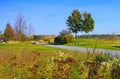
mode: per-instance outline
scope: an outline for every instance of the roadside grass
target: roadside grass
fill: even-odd
[[[40,45],[36,45],[24,43],[20,43],[18,44],[0,44],[0,78],[3,79],[99,79],[98,77],[102,77],[101,79],[119,79],[120,77],[119,72],[120,72],[119,68],[120,60],[115,63],[114,67],[107,68],[107,65],[103,66],[105,68],[99,69],[102,67],[98,67],[98,64],[102,64],[104,62],[109,64],[109,60],[111,65],[114,61],[114,58],[111,57],[107,55],[95,53],[94,54],[86,53],[81,53],[76,51],[72,51],[56,48],[49,47]],[[110,75],[114,73],[118,75],[116,78],[116,75]],[[110,70],[108,71],[102,71],[106,69]],[[112,68],[115,68],[114,71],[112,71]],[[93,69],[91,70],[90,68],[92,67]],[[116,67],[117,69],[117,74],[116,71]]]
[[[46,67],[47,63],[49,60],[49,58],[51,58],[58,54],[58,52],[71,53],[73,52],[66,50],[64,50],[62,49],[49,47],[40,45],[36,45],[24,43],[14,44],[2,44],[4,43],[0,44],[0,78],[3,79],[42,79],[40,78],[44,77],[44,79],[46,79],[46,78],[48,74],[47,73]],[[77,55],[75,54],[75,56],[79,56]],[[45,75],[46,73],[47,75]]]
[[[104,39],[98,39],[97,48],[107,49],[116,50],[120,50],[120,40],[118,40],[120,39],[116,40],[106,39],[108,40]],[[96,39],[90,38],[92,39],[87,39],[84,38],[80,39],[75,39],[74,42],[66,44],[64,45],[72,46],[76,46],[85,47],[94,48],[95,46]]]

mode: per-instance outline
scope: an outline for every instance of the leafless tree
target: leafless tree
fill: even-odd
[[[18,38],[21,42],[23,40],[23,36],[27,35],[26,34],[27,27],[27,23],[23,15],[20,14],[16,17],[15,22],[15,33],[17,37],[15,38]]]
[[[29,23],[28,30],[28,36],[29,40],[33,40],[33,39],[35,32],[33,27],[31,23]]]
[[[34,35],[35,32],[33,27],[31,23],[30,23],[28,27],[28,36],[30,36]]]

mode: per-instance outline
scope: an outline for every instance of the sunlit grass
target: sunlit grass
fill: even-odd
[[[120,40],[119,39],[115,40],[108,39],[110,40],[102,39],[98,39],[97,48],[107,49],[116,50],[120,50]],[[76,46],[85,47],[94,48],[95,47],[96,39],[76,39],[74,42],[66,44],[66,45],[71,46]]]
[[[3,79],[59,79],[57,78],[66,79],[79,79],[83,78],[83,79],[87,78],[89,71],[85,71],[90,68],[84,65],[86,64],[83,63],[89,62],[93,63],[97,61],[106,61],[106,63],[109,59],[113,59],[113,58],[102,54],[94,53],[95,54],[76,52],[78,51],[72,51],[56,48],[49,47],[41,45],[37,45],[25,43],[21,43],[17,44],[0,44],[0,78]],[[110,77],[110,74],[106,72],[108,75]],[[103,78],[106,79],[106,76]],[[99,75],[101,75],[100,73]]]

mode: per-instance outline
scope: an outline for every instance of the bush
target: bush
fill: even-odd
[[[57,36],[56,38],[55,36],[54,43],[57,44],[61,44],[62,37],[61,36]]]
[[[49,73],[51,73],[50,77],[52,77],[48,79],[68,79],[69,77],[72,73],[72,69],[75,63],[75,59],[69,54],[67,53],[59,52],[58,54],[49,58],[48,59],[47,66],[46,67],[47,71],[47,75]]]
[[[63,41],[64,43],[68,43],[73,42],[74,38],[74,36],[70,34],[63,36]]]
[[[102,54],[95,56],[94,61],[101,63],[102,62],[108,61],[108,57],[107,59],[106,56]]]
[[[69,43],[74,41],[74,36],[72,34],[68,34],[64,36],[59,36],[54,39],[54,43],[57,44],[64,44]]]
[[[110,74],[111,72],[111,75],[112,79],[120,79],[120,59],[114,59],[112,65],[111,70]]]
[[[50,38],[49,40],[49,44],[54,44],[54,38]]]

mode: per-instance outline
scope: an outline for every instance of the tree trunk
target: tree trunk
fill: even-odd
[[[87,40],[88,37],[86,31],[85,33],[85,37]]]
[[[75,33],[75,38],[77,38],[77,33]]]

